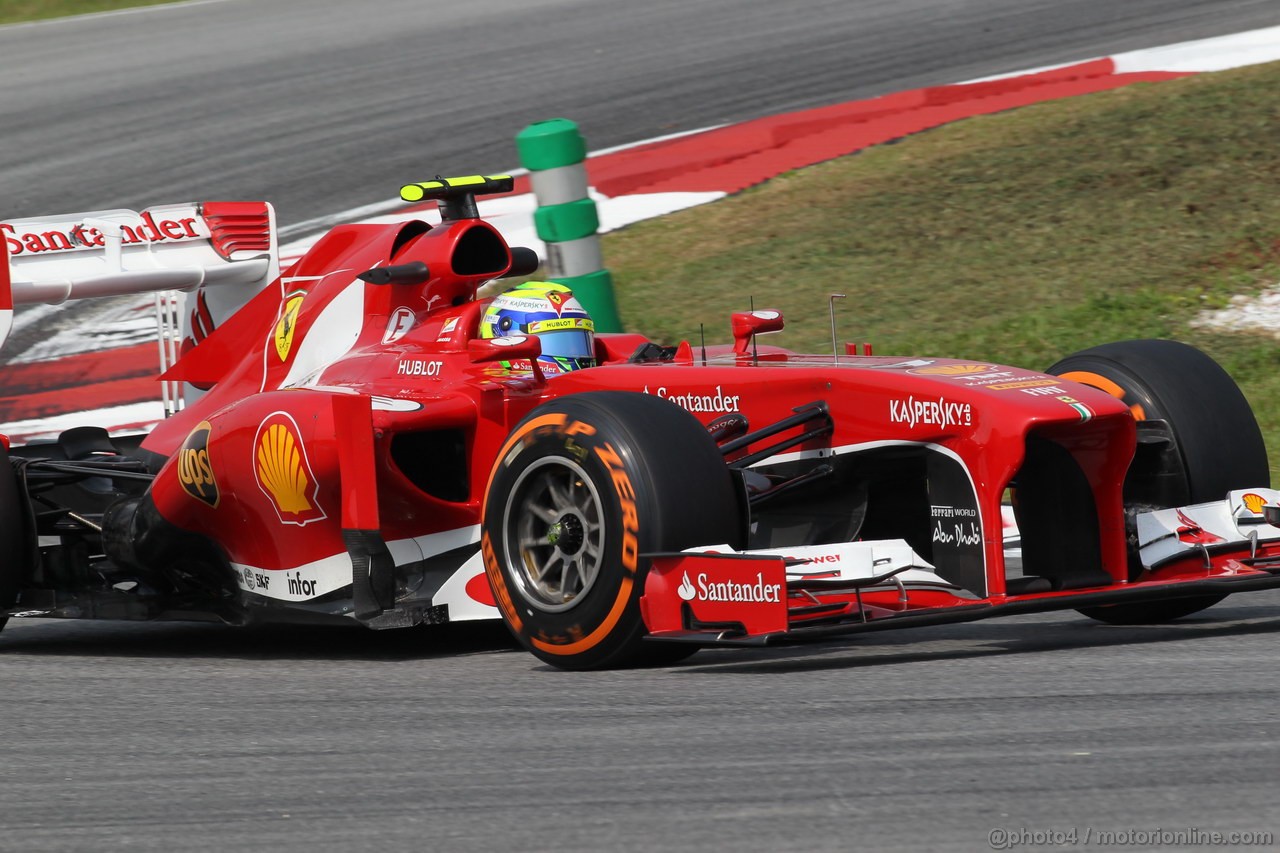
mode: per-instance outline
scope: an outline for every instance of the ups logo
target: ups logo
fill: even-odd
[[[220,494],[210,459],[208,448],[211,426],[208,421],[201,421],[189,435],[178,452],[177,474],[183,490],[192,497],[216,508],[220,498]]]

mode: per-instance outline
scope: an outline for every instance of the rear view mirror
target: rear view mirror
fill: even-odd
[[[540,385],[546,380],[539,364],[538,358],[541,354],[541,341],[534,335],[512,335],[486,339],[473,339],[468,342],[468,354],[472,363],[488,363],[502,361],[528,360],[535,382]]]
[[[780,331],[785,327],[782,312],[775,310],[754,310],[756,311],[732,313],[731,318],[735,353],[745,354],[752,337],[757,334]]]

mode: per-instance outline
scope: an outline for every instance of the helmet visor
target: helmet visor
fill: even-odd
[[[538,335],[541,345],[542,354],[546,356],[570,358],[590,358],[594,357],[593,333],[582,329],[572,329],[563,331],[543,332]]]

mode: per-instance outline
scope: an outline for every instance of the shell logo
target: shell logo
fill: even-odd
[[[1243,504],[1252,514],[1261,514],[1264,506],[1266,502],[1264,497],[1255,493],[1247,493],[1242,496]]]
[[[270,414],[260,425],[254,443],[253,468],[258,485],[270,499],[282,523],[302,526],[328,517],[318,502],[319,487],[307,457],[297,424],[289,414],[281,411]]]
[[[956,376],[977,375],[994,369],[994,365],[971,363],[969,364],[957,364],[941,365],[911,369],[909,373],[920,375]]]

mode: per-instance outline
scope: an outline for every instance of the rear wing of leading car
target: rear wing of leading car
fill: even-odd
[[[0,221],[0,347],[12,329],[14,306],[35,303],[57,304],[69,300],[156,292],[160,340],[159,356],[161,372],[177,358],[180,340],[197,342],[279,276],[279,256],[274,209],[266,202],[207,202],[156,206],[143,211],[108,210]],[[179,298],[161,298],[163,294],[195,294],[188,306]]]

